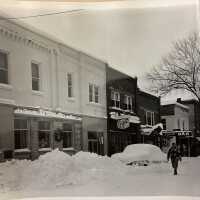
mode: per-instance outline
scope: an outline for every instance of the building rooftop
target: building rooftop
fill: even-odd
[[[189,108],[189,107],[177,102],[173,100],[168,100],[170,101],[163,101],[161,102],[161,106],[174,105],[181,107],[188,110]]]

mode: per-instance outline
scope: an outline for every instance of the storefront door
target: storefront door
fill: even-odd
[[[109,149],[108,155],[110,156],[115,153],[122,152],[125,148],[127,145],[136,143],[136,135],[126,133],[116,132],[111,132],[110,134],[109,132],[108,139],[108,151]]]
[[[104,140],[103,133],[101,132],[88,132],[88,148],[89,152],[96,153],[100,155],[104,155]]]

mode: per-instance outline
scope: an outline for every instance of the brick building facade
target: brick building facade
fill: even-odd
[[[159,125],[155,130],[153,129],[155,125],[157,125],[161,122],[160,113],[160,97],[157,97],[146,92],[142,91],[139,88],[137,91],[137,111],[139,118],[140,116],[141,124],[141,138],[140,142],[144,143],[148,143],[156,145],[160,147],[162,146],[161,141],[161,137],[160,133],[161,129],[159,129]]]
[[[111,68],[111,67],[107,66],[106,70],[106,74],[107,102],[107,121],[108,143],[108,156],[118,152],[122,152],[128,144],[133,144],[138,142],[139,134],[139,125],[140,121],[136,113],[136,106],[137,78],[133,78],[129,76]]]

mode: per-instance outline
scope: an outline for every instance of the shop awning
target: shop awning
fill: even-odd
[[[136,116],[124,114],[119,114],[116,112],[110,112],[110,115],[111,119],[119,120],[124,119],[129,119],[127,120],[131,123],[139,124],[140,122],[140,118],[139,117],[135,115]]]
[[[163,125],[160,123],[153,126],[149,125],[141,125],[141,134],[144,135],[150,135],[155,133],[156,134],[162,135],[162,133]]]
[[[200,137],[196,137],[196,138],[200,143]]]
[[[178,131],[174,131],[162,130],[162,134],[165,136],[179,136],[192,137],[192,131],[187,130],[181,131],[182,130]]]
[[[25,115],[37,117],[41,117],[54,118],[63,119],[76,120],[81,121],[82,119],[83,118],[74,115],[61,113],[62,112],[56,112],[48,110],[40,109],[32,109],[22,108],[18,108],[14,110],[14,114],[21,115]]]

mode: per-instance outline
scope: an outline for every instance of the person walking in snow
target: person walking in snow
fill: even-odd
[[[181,161],[181,155],[175,143],[173,143],[171,148],[169,150],[167,156],[167,158],[168,162],[170,158],[171,159],[171,163],[173,168],[174,168],[174,175],[177,175],[178,161]]]

